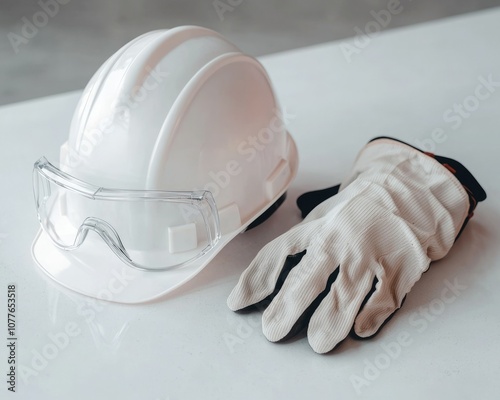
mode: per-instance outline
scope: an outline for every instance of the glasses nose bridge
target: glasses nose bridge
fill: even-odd
[[[103,219],[95,217],[87,217],[79,228],[77,236],[77,246],[81,245],[85,239],[89,231],[93,231],[97,233],[114,252],[118,252],[124,255],[127,259],[131,260],[122,242],[118,233],[113,226]]]

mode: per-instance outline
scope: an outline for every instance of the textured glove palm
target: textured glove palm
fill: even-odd
[[[229,297],[228,306],[234,311],[259,302],[274,293],[273,299],[263,314],[263,332],[270,341],[278,341],[289,336],[297,322],[306,315],[310,316],[307,334],[310,345],[318,353],[328,352],[346,337],[354,325],[354,333],[360,337],[371,337],[401,305],[406,295],[433,261],[444,257],[452,246],[469,213],[469,194],[451,172],[434,159],[408,145],[389,139],[378,139],[368,144],[359,155],[351,175],[341,186],[339,194],[324,201],[309,214],[305,220],[265,246],[242,275]],[[282,283],[282,272],[287,256],[305,252],[302,259],[288,274]]]

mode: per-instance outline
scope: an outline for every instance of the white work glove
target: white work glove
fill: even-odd
[[[401,305],[406,295],[427,269],[431,261],[438,260],[447,254],[476,203],[476,198],[472,208],[469,194],[453,173],[432,157],[406,144],[382,137],[373,141],[364,147],[358,156],[351,174],[341,185],[339,193],[321,203],[299,224],[266,245],[243,273],[228,299],[229,309],[239,310],[267,299],[272,300],[263,314],[263,333],[272,342],[283,340],[296,333],[297,325],[309,321],[307,332],[309,343],[315,352],[324,353],[331,350],[346,337],[353,327],[355,335],[364,338],[374,335],[382,325]],[[297,259],[292,269],[284,267],[293,254]]]

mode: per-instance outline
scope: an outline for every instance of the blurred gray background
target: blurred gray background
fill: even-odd
[[[247,53],[257,56],[354,36],[356,27],[363,29],[366,23],[373,20],[372,12],[387,9],[389,0],[337,1],[317,0],[79,0],[0,0],[0,105],[82,88],[101,64],[122,45],[137,36],[150,30],[166,28],[188,24],[199,25],[214,29],[227,37]],[[399,0],[405,9],[399,14],[393,16],[385,30],[470,12],[500,5],[500,0]],[[26,22],[39,24],[30,29]],[[45,12],[41,3],[46,4]]]

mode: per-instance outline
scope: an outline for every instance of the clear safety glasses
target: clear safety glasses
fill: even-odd
[[[218,212],[212,194],[207,191],[195,191],[191,192],[107,189],[89,184],[72,177],[49,163],[46,158],[43,157],[34,164],[33,179],[35,202],[39,220],[42,227],[57,247],[70,251],[79,248],[87,239],[89,232],[96,232],[119,258],[132,267],[142,270],[164,270],[184,266],[207,253],[216,245],[221,236]]]

